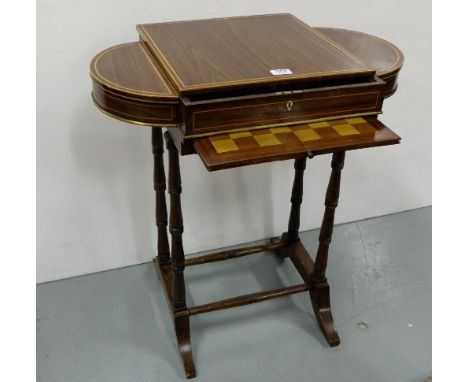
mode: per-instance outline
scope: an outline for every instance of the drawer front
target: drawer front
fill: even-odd
[[[381,111],[382,101],[382,92],[375,88],[370,90],[337,92],[315,92],[311,94],[296,93],[276,95],[261,99],[244,99],[236,101],[216,102],[186,107],[185,122],[187,136],[212,133],[237,129],[264,126],[271,126],[294,123],[307,122],[324,118],[343,116],[376,114]]]

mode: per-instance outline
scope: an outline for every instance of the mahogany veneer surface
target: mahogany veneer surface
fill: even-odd
[[[380,113],[384,96],[388,97],[396,90],[398,73],[403,63],[403,55],[394,45],[382,39],[364,33],[332,28],[312,28],[289,14],[268,15],[149,24],[138,27],[142,41],[118,45],[102,51],[91,62],[90,72],[93,82],[93,99],[98,107],[107,114],[130,123],[154,126],[179,127],[183,135],[190,137],[222,133],[227,130],[276,126],[281,124],[312,122],[318,119],[371,115]],[[292,73],[274,76],[269,70],[288,69]],[[378,101],[368,99],[373,94]],[[371,79],[374,72],[379,79]]]
[[[374,70],[379,77],[385,78],[399,70],[403,64],[404,58],[403,54],[396,46],[381,38],[368,34],[360,32],[336,28],[322,27],[315,27],[316,30],[344,48],[358,58],[364,63]]]
[[[220,91],[237,87],[250,87],[265,84],[277,84],[328,78],[369,77],[375,71],[357,57],[333,41],[316,29],[311,27],[289,14],[266,15],[174,22],[141,25],[137,27],[141,39],[145,42],[181,94],[190,94],[216,90]],[[274,75],[269,71],[277,69],[289,69],[292,74]]]
[[[194,139],[194,147],[207,168],[210,171],[240,166],[294,158],[306,155],[315,155],[333,152],[337,150],[347,150],[400,143],[400,137],[375,118],[348,118],[342,119],[290,126],[231,133]]]
[[[114,46],[105,50],[96,56],[92,61],[90,67],[90,73],[91,77],[103,85],[117,92],[130,93],[135,97],[164,99],[177,100],[178,96],[167,81],[163,76],[143,44],[135,42]]]
[[[177,105],[179,101],[179,97],[158,67],[142,43],[134,42],[115,46],[103,51],[94,58],[90,65],[90,74],[93,81],[93,100],[100,110],[107,114],[124,121],[135,124],[158,126],[174,126],[177,121]]]

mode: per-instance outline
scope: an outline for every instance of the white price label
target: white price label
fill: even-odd
[[[271,73],[276,76],[279,75],[283,75],[292,74],[292,71],[290,69],[284,68],[282,69],[274,69],[270,70]]]

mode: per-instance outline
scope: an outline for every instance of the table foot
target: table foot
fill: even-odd
[[[320,327],[328,343],[332,347],[340,345],[340,339],[335,329],[330,304],[330,289],[327,281],[319,281],[321,282],[314,283],[309,291],[312,304],[315,315]]]
[[[289,254],[287,245],[281,245],[280,247],[273,249],[273,252],[278,256],[281,261],[284,261],[285,258],[289,257]],[[288,242],[287,233],[283,233],[282,236],[278,237],[274,237],[270,239],[270,243],[274,245],[282,243],[286,243]]]
[[[182,358],[187,379],[196,378],[196,371],[193,359],[190,336],[190,327],[189,316],[182,316],[180,317],[175,317],[174,319],[176,335],[180,352]]]

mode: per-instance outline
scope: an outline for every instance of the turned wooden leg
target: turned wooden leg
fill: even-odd
[[[167,226],[168,222],[167,215],[167,210],[165,194],[166,188],[166,182],[163,157],[164,149],[162,129],[158,127],[152,127],[152,149],[154,161],[154,172],[153,181],[156,199],[155,215],[157,230],[157,237],[158,259],[159,265],[170,264],[170,256],[167,232]]]
[[[334,326],[330,305],[330,296],[329,285],[325,276],[328,257],[328,251],[332,236],[333,230],[335,210],[338,204],[341,175],[341,171],[344,165],[345,152],[333,153],[332,164],[332,170],[326,194],[325,205],[325,210],[319,236],[319,245],[315,262],[310,295],[315,314],[321,329],[325,336],[330,346],[336,346],[341,342]]]
[[[291,196],[291,205],[288,228],[287,232],[282,234],[281,238],[273,238],[269,241],[274,244],[281,242],[295,242],[299,241],[299,235],[298,235],[300,224],[300,210],[302,201],[303,189],[303,174],[306,167],[306,163],[307,157],[303,157],[299,158],[296,158],[294,163],[295,173]],[[281,259],[283,259],[289,256],[289,251],[286,245],[275,250]]]
[[[291,196],[291,206],[290,213],[287,236],[288,241],[296,241],[300,239],[298,235],[300,224],[300,210],[302,201],[303,189],[303,174],[306,167],[306,157],[295,159],[294,167],[295,169],[295,174]]]
[[[179,314],[182,313],[187,313],[184,276],[185,260],[182,238],[183,230],[183,222],[180,195],[182,190],[179,163],[179,154],[169,135],[166,135],[167,141],[167,148],[169,152],[169,183],[170,205],[170,214],[171,252],[171,266],[173,275],[172,282],[172,300],[176,334],[180,351],[182,357],[187,378],[192,378],[196,376],[195,368],[192,355],[190,336],[190,326],[188,314]]]
[[[321,281],[325,280],[325,275],[327,264],[329,246],[331,242],[334,224],[335,210],[338,204],[339,194],[340,190],[341,172],[344,166],[345,152],[339,152],[333,154],[332,162],[331,166],[332,170],[326,194],[325,205],[325,210],[320,231],[319,240],[319,245],[315,261],[314,278],[315,281]]]

